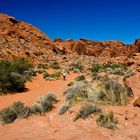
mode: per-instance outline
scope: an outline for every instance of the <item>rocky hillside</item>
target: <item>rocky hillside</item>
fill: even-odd
[[[63,53],[64,54],[70,54],[72,53],[81,55],[82,54],[87,55],[91,55],[97,57],[97,56],[106,57],[113,57],[124,56],[128,56],[132,55],[137,52],[140,52],[140,39],[136,40],[134,44],[128,45],[127,45],[120,41],[101,41],[103,42],[98,41],[94,41],[90,40],[82,39],[76,41],[70,40],[63,41],[63,40],[57,38],[53,41],[55,45],[58,49],[58,51]]]
[[[53,59],[53,55],[54,57],[58,56],[53,54],[60,54],[83,55],[88,55],[96,57],[103,57],[110,58],[124,56],[131,56],[135,53],[140,52],[140,39],[138,39],[133,43],[135,44],[127,45],[125,44],[120,41],[94,41],[83,39],[78,40],[76,41],[72,40],[68,40],[64,41],[64,40],[58,38],[53,41],[52,41],[43,33],[38,29],[30,24],[20,21],[19,21],[12,17],[4,14],[0,14],[0,59],[11,59],[17,57],[24,57],[30,59],[31,62],[36,63],[43,63],[48,62],[48,61]]]
[[[43,33],[38,29],[30,24],[23,22],[19,21],[12,17],[4,14],[0,14],[0,59],[11,59],[17,57],[24,57],[29,58],[32,62],[37,63],[41,61],[46,61],[47,58],[51,53],[54,47],[54,46],[51,40]]]

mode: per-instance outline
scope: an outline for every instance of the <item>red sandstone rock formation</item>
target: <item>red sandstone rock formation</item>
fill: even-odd
[[[53,41],[52,41],[43,33],[38,29],[30,24],[23,22],[19,21],[12,17],[4,14],[0,14],[0,59],[11,59],[15,57],[25,57],[29,59],[34,63],[40,63],[45,62],[49,59],[51,59],[54,55],[59,54],[84,55],[88,55],[98,57],[104,57],[104,61],[106,58],[111,59],[109,58],[114,58],[118,60],[119,60],[119,57],[123,63],[127,61],[129,62],[129,60],[125,58],[127,57],[133,57],[134,54],[140,52],[140,39],[138,39],[133,43],[135,44],[127,45],[125,44],[120,41],[95,41],[84,39],[82,39],[75,41],[71,39],[65,41],[59,38],[57,38]],[[124,58],[123,62],[122,58]]]
[[[103,42],[98,41],[94,41],[83,39],[82,39],[75,41],[71,40],[63,41],[59,39],[54,41],[55,46],[57,47],[59,51],[63,51],[64,53],[64,49],[66,54],[70,54],[74,52],[75,53],[81,55],[81,54],[86,55],[98,56],[105,57],[103,56],[108,57],[113,58],[111,57],[125,56],[129,56],[134,54],[135,53],[140,51],[140,40],[136,40],[136,42],[135,43],[131,45],[127,45],[123,43],[120,41],[101,41]]]
[[[15,57],[25,57],[31,60],[32,62],[37,63],[41,61],[45,61],[45,60],[51,51],[52,49],[53,51],[54,46],[51,40],[43,33],[38,29],[30,24],[23,22],[19,21],[14,18],[4,14],[0,14],[0,59],[11,59]]]

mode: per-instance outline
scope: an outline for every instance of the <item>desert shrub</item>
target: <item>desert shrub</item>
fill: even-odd
[[[78,76],[74,79],[77,81],[81,81],[86,79],[84,75],[79,75],[81,76]]]
[[[29,116],[30,115],[30,111],[29,107],[25,107],[24,104],[25,103],[23,103],[19,101],[14,103],[13,104],[11,107],[11,108],[16,114],[18,119],[19,118],[25,118]]]
[[[66,111],[68,111],[71,106],[69,102],[67,102],[62,106],[61,107],[59,111],[59,115],[63,115]]]
[[[34,103],[30,108],[30,109],[31,114],[37,114],[37,113],[41,114],[43,112],[42,109],[42,105],[40,104]]]
[[[96,114],[102,111],[101,108],[98,107],[92,104],[86,104],[86,105],[81,107],[79,111],[79,112],[74,119],[74,121],[78,120],[80,118],[86,119],[88,117],[92,114]]]
[[[57,71],[53,73],[48,75],[49,78],[59,78],[61,76],[61,72],[59,71]]]
[[[109,68],[113,69],[118,68],[126,69],[126,66],[121,64],[111,63],[104,63],[103,66],[103,68]]]
[[[106,75],[104,76],[100,76],[96,83],[95,82],[91,83],[87,81],[83,80],[84,81],[76,81],[71,84],[64,92],[65,97],[66,95],[66,101],[69,101],[73,103],[76,102],[86,101],[100,104],[104,104],[119,105],[125,105],[127,104],[129,100],[133,95],[132,89],[125,83],[120,83],[119,79],[115,77],[109,77]]]
[[[73,85],[66,90],[65,89],[64,93],[66,97],[66,101],[78,102],[79,101],[85,100],[88,96],[88,88],[92,87],[91,86],[91,84],[87,81],[80,81],[78,82],[74,82]]]
[[[27,80],[31,80],[32,78],[32,77],[36,76],[36,72],[35,69],[32,68],[30,69],[29,70],[24,72],[25,77],[26,75]]]
[[[12,72],[8,73],[7,73],[0,77],[0,92],[5,94],[9,92],[20,92],[24,90],[24,83],[26,82],[26,78],[22,75],[18,73]]]
[[[24,106],[24,103],[23,103],[19,101],[18,102],[14,102],[11,106],[7,107],[0,111],[0,120],[1,120],[3,124],[11,123],[13,122],[18,118],[25,118],[29,116],[30,116],[30,111],[29,107]]]
[[[44,63],[43,65],[42,63],[37,65],[37,69],[48,69],[48,64]]]
[[[12,107],[6,107],[8,108],[4,108],[4,109],[0,111],[0,119],[4,125],[5,124],[6,124],[14,122],[17,118],[17,116],[15,112],[10,108]]]
[[[125,84],[122,85],[117,78],[112,77],[112,78],[107,77],[109,76],[105,76],[103,77],[102,77],[97,85],[95,91],[94,89],[92,96],[91,94],[90,100],[92,100],[98,103],[108,104],[117,105],[126,105],[128,101],[128,97],[133,95],[132,89],[127,85]]]
[[[118,122],[117,118],[115,118],[113,112],[109,112],[108,114],[104,113],[100,113],[97,119],[96,118],[96,122],[99,126],[107,128],[112,129],[116,128],[116,126]]]
[[[4,60],[0,62],[0,92],[5,94],[9,92],[17,92],[15,91],[19,92],[23,91],[25,88],[24,89],[24,84],[28,79],[26,73],[26,71],[29,71],[32,67],[32,66],[28,61],[23,58],[18,58],[20,59],[16,59],[12,61],[10,61]]]
[[[98,72],[101,68],[102,70],[102,65],[97,63],[93,63],[92,66],[91,71],[94,72]]]
[[[51,66],[53,69],[60,69],[60,66],[58,62],[56,61],[54,61]]]
[[[91,71],[94,72],[99,72],[99,70],[115,70],[116,74],[118,73],[118,74],[122,73],[123,69],[126,69],[126,66],[120,64],[110,63],[102,63],[104,64],[97,63],[93,63],[91,66]]]
[[[24,103],[20,102],[21,101],[15,102],[10,106],[5,108],[0,111],[0,121],[2,124],[6,124],[14,122],[17,118],[26,118],[33,114],[40,113],[40,114],[43,113],[50,111],[53,107],[53,104],[58,101],[56,96],[54,94],[50,93],[48,95],[42,96],[38,98],[34,105],[30,107],[24,106]]]
[[[9,63],[11,63],[11,68],[12,70],[13,68],[14,72],[20,73],[18,74],[23,74],[24,76],[24,72],[30,70],[30,68],[34,67],[33,66],[30,62],[29,64],[29,61],[24,58],[19,58],[15,59]]]
[[[89,75],[92,77],[92,80],[99,80],[101,76],[100,75],[99,76],[97,72],[93,72]]]
[[[81,72],[82,72],[84,68],[82,64],[79,62],[74,62],[76,63],[72,63],[70,66],[70,70],[72,70],[72,71],[77,69],[78,70]]]
[[[32,106],[30,110],[32,111],[30,112],[34,114],[37,113],[44,113],[50,111],[53,107],[53,105],[56,101],[57,103],[57,97],[52,93],[50,93],[47,95],[42,96],[37,99],[35,104]]]

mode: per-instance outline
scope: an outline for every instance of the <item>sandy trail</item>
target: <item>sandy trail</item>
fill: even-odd
[[[70,80],[71,81],[79,74],[75,74],[71,73],[70,76],[68,74],[67,79],[66,81],[60,80],[52,81],[48,81],[44,80],[42,75],[38,75],[38,76],[34,78],[32,82],[27,82],[26,86],[28,90],[27,92],[19,93],[11,95],[4,96],[0,96],[0,109],[1,109],[7,106],[12,104],[13,102],[17,101],[21,101],[27,105],[30,105],[35,102],[35,101],[39,96],[47,94],[51,92],[55,94],[60,98],[61,96],[63,99],[62,92],[64,87],[66,87]]]
[[[140,140],[140,108],[134,108],[132,104],[123,107],[119,106],[106,106],[102,108],[107,111],[112,110],[119,121],[118,129],[114,130],[110,130],[100,127],[96,125],[95,119],[90,119],[83,120],[81,119],[75,122],[72,121],[75,114],[66,113],[62,116],[58,115],[58,110],[64,99],[64,97],[62,93],[62,89],[78,75],[72,73],[67,77],[67,81],[60,80],[56,81],[47,81],[43,80],[42,76],[37,76],[32,82],[28,82],[26,86],[30,89],[29,91],[24,93],[12,95],[4,96],[0,96],[0,108],[6,107],[6,106],[11,104],[15,101],[19,101],[19,100],[23,102],[27,105],[31,105],[35,101],[37,97],[48,93],[49,92],[53,92],[57,95],[60,100],[55,106],[55,108],[44,116],[34,116],[27,118],[29,119],[16,120],[14,123],[2,126],[0,126],[0,139],[3,140],[9,140],[7,139],[14,140]],[[129,82],[134,92],[135,98],[140,95],[140,82],[139,75],[136,75],[130,78]]]

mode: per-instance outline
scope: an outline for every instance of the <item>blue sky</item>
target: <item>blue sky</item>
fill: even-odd
[[[67,39],[71,38],[76,40],[80,38],[84,38],[94,40],[120,40],[126,43],[133,43],[136,38],[140,38],[140,0],[0,0],[0,13],[5,13],[15,17],[20,20],[30,23],[36,26],[41,30],[47,34],[51,39],[57,38]]]

